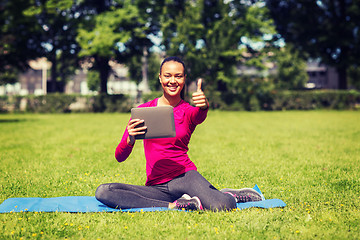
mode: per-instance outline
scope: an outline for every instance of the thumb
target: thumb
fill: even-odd
[[[202,88],[202,78],[200,78],[199,80],[198,78],[197,87],[197,92],[201,92],[202,91],[201,86]]]

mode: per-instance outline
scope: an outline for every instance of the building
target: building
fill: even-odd
[[[29,65],[31,66],[26,72],[19,74],[19,81],[15,84],[8,84],[4,86],[0,86],[0,95],[30,95],[28,94],[41,95],[45,94],[44,87],[48,89],[50,84],[49,77],[45,74],[41,68],[33,67],[35,65]],[[110,64],[112,68],[112,72],[109,77],[108,82],[108,94],[126,94],[135,98],[138,94],[138,91],[142,89],[142,85],[137,86],[135,82],[130,80],[128,76],[128,70],[124,65],[112,63]],[[68,94],[74,94],[91,95],[97,93],[88,89],[87,82],[87,68],[76,70],[75,73],[65,85],[64,92]],[[44,77],[48,80],[44,84]]]
[[[317,62],[308,62],[307,65],[307,71],[309,78],[308,83],[307,81],[306,87],[312,89],[338,89],[338,76],[337,72],[335,68],[324,65]]]
[[[19,82],[15,84],[11,85],[0,86],[0,95],[27,95],[29,94],[40,95],[44,94],[43,85],[49,86],[49,81],[45,85],[43,77],[46,76],[41,68],[35,67],[28,70],[28,71],[19,75]],[[108,62],[113,70],[108,79],[108,94],[125,94],[130,96],[136,98],[141,91],[146,87],[141,83],[138,85],[128,77],[128,71],[125,65],[120,64],[113,62]],[[307,71],[309,78],[305,88],[312,89],[338,89],[338,75],[335,69],[321,64],[317,62],[308,62],[307,67]],[[71,94],[75,93],[85,95],[97,94],[89,90],[87,86],[87,68],[82,68],[84,69],[77,70],[74,76],[66,84],[65,89],[65,93]],[[236,72],[240,75],[262,75],[275,74],[276,68],[274,64],[268,62],[267,72],[260,72],[254,67],[239,65]]]

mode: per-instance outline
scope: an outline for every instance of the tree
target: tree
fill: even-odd
[[[43,50],[40,44],[41,40],[41,28],[37,23],[37,19],[33,16],[24,15],[24,11],[30,7],[29,1],[25,0],[14,0],[10,1],[2,1],[0,4],[0,84],[13,83],[17,81],[18,72],[25,71],[28,67],[28,61],[42,55],[43,54]]]
[[[306,71],[306,61],[301,58],[298,51],[289,45],[285,46],[287,47],[281,49],[275,53],[275,61],[277,65],[277,74],[275,77],[274,83],[275,83],[277,88],[282,89],[298,90],[304,88],[305,84],[308,80],[308,75]]]
[[[79,21],[75,8],[75,4],[70,0],[54,1],[56,0],[37,0],[31,1],[15,0],[13,1],[4,1],[0,8],[2,12],[0,17],[1,25],[1,45],[4,46],[0,51],[1,67],[1,76],[7,78],[2,82],[12,82],[16,81],[18,72],[25,71],[28,67],[28,61],[38,58],[45,57],[52,62],[50,91],[64,91],[63,87],[66,80],[74,72],[78,62],[77,55],[79,47],[75,40],[77,33],[77,26]]]
[[[42,51],[41,57],[45,56],[52,64],[50,77],[51,81],[49,88],[50,92],[54,92],[58,91],[63,92],[66,80],[75,70],[78,65],[78,60],[77,55],[79,51],[79,46],[75,40],[77,34],[77,30],[80,19],[76,10],[76,6],[72,0],[64,0],[60,1],[50,0],[43,1],[39,0],[35,0],[23,13],[27,16],[31,16],[36,18],[37,25],[41,27],[41,36],[40,43]]]
[[[174,1],[167,4],[164,8],[161,20],[162,26],[162,43],[166,50],[167,55],[176,55],[182,57],[187,67],[187,77],[188,81],[186,83],[187,87],[191,83],[189,80],[199,77],[204,76],[205,71],[204,64],[205,59],[201,59],[203,56],[203,49],[202,49],[196,45],[200,42],[204,33],[204,28],[200,21],[201,21],[201,12],[199,7],[188,1]]]
[[[312,1],[290,0],[266,0],[267,5],[275,22],[277,30],[286,42],[292,43],[300,52],[309,54],[311,58],[319,58],[328,65],[336,67],[339,77],[339,89],[347,89],[347,71],[350,65],[360,66],[360,33],[359,29],[360,17],[360,0],[324,0]]]
[[[349,79],[350,86],[357,89],[358,90],[360,90],[360,67],[358,67],[353,65],[349,67],[348,75]]]
[[[91,56],[95,58],[94,67],[97,71],[99,71],[101,83],[100,88],[100,93],[107,93],[107,81],[110,71],[110,67],[108,63],[111,58],[115,58],[116,54],[115,51],[121,51],[122,44],[128,41],[131,35],[131,27],[128,26],[133,24],[137,14],[135,7],[128,6],[128,9],[121,8],[111,11],[103,12],[95,17],[95,25],[93,29],[89,30],[83,29],[79,29],[79,33],[77,39],[82,48],[79,56]]]
[[[142,14],[136,4],[146,3],[146,1],[138,1],[134,4],[130,1],[126,0],[122,1],[112,1],[114,2],[103,1],[93,2],[88,0],[89,3],[94,5],[89,6],[93,11],[85,11],[89,13],[88,20],[79,31],[77,39],[82,48],[79,56],[86,57],[91,57],[95,60],[93,68],[99,72],[101,85],[100,90],[101,93],[107,93],[107,80],[111,70],[108,61],[113,59],[121,63],[126,62],[128,58],[136,54],[140,55],[144,52],[144,47],[148,48],[152,45],[151,41],[147,38],[152,25],[147,24],[145,17],[151,14],[150,6],[146,5],[145,11],[150,11],[146,14]]]
[[[251,5],[251,3],[246,1],[217,1],[203,0],[199,1],[174,1],[166,6],[163,19],[163,44],[168,54],[183,56],[186,63],[189,68],[189,78],[201,77],[205,77],[206,81],[215,89],[226,91],[236,75],[235,68],[236,64],[243,59],[242,53],[247,51],[253,53],[252,56],[256,56],[257,50],[252,47],[250,41],[263,41],[262,37],[267,33],[272,34],[274,31],[271,20],[268,16],[266,8],[260,4]]]
[[[157,53],[151,52],[150,51],[148,58],[148,68],[147,75],[148,73],[149,84],[150,90],[157,91],[159,87],[160,86],[158,77],[159,71],[160,62],[161,62],[160,58]],[[141,70],[143,65],[141,60],[142,56],[140,55],[134,55],[125,63],[128,67],[129,71],[129,76],[131,80],[136,82],[137,86],[141,83],[142,79],[142,72]]]
[[[146,27],[143,26],[141,34],[134,32],[131,37],[131,41],[124,45],[127,47],[126,64],[132,72],[131,74],[133,77],[135,73],[138,77],[134,78],[138,84],[142,81],[142,87],[144,92],[148,92],[153,86],[154,62],[159,66],[159,61],[157,62],[156,54],[153,53],[151,48],[156,44],[150,38],[158,38],[159,33],[161,28],[160,22],[160,18],[164,3],[163,1],[135,0],[133,0],[131,4],[136,6],[139,12],[139,17],[141,22],[144,23]],[[137,64],[141,64],[141,67],[137,66]],[[156,72],[158,73],[158,69]]]
[[[100,79],[99,72],[97,71],[91,70],[87,72],[87,85],[89,90],[94,91],[99,91],[100,87]]]

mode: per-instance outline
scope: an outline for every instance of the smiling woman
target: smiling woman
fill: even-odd
[[[120,183],[101,184],[96,191],[96,198],[104,204],[114,208],[130,208],[163,207],[192,210],[208,209],[213,210],[227,210],[236,208],[236,201],[260,201],[262,196],[252,189],[235,190],[229,189],[224,192],[219,191],[198,172],[196,167],[187,154],[191,136],[195,130],[196,126],[200,124],[206,119],[209,105],[204,93],[201,89],[202,79],[198,81],[197,91],[193,95],[194,107],[182,99],[181,94],[184,88],[186,77],[185,64],[178,57],[169,57],[164,60],[160,67],[159,80],[163,89],[163,96],[138,106],[140,107],[173,106],[176,136],[172,138],[150,139],[144,139],[144,146],[147,178],[145,186],[139,186]],[[126,161],[132,151],[137,136],[145,133],[147,126],[138,126],[144,123],[144,119],[130,119],[124,134],[115,152],[116,159],[120,162]]]
[[[176,106],[180,102],[182,98],[180,93],[181,93],[184,87],[185,83],[186,74],[185,73],[185,65],[181,62],[176,61],[171,59],[176,59],[174,58],[168,58],[166,62],[163,62],[160,68],[159,80],[163,89],[163,95],[159,100],[160,105],[169,105]]]

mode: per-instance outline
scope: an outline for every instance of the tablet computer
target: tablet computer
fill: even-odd
[[[131,119],[141,119],[145,121],[141,126],[147,126],[145,134],[135,136],[135,139],[147,139],[164,138],[168,138],[175,137],[176,135],[174,118],[173,107],[171,106],[157,106],[159,107],[131,108]]]

